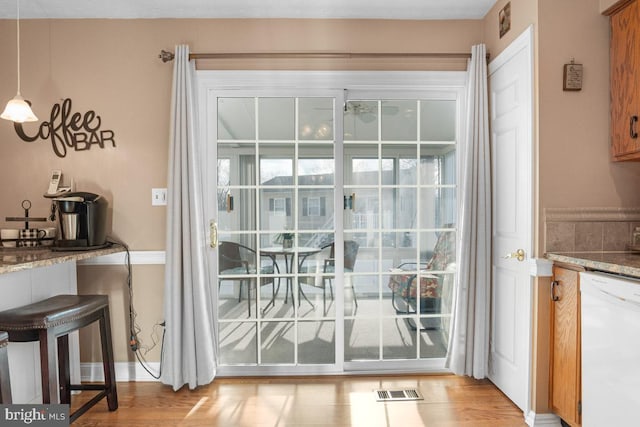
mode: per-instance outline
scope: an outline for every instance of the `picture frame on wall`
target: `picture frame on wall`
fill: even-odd
[[[499,33],[501,39],[510,29],[511,16],[511,12],[510,1],[500,10],[498,17],[499,23]]]
[[[578,64],[572,59],[569,64],[564,64],[563,71],[563,91],[579,91],[582,89],[583,71],[583,64]]]

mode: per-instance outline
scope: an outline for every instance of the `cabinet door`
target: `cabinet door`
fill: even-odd
[[[611,17],[611,134],[611,151],[613,160],[625,160],[640,159],[640,125],[638,121],[640,113],[640,95],[638,95],[640,88],[640,7],[638,1],[634,1]]]
[[[572,426],[580,424],[579,402],[581,398],[580,363],[579,288],[579,272],[574,270],[555,266],[554,271],[554,280],[556,284],[553,290],[554,300],[551,307],[551,364],[550,403],[552,411]]]

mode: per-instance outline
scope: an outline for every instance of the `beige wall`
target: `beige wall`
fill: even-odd
[[[602,13],[606,12],[609,13],[611,9],[620,7],[626,3],[628,3],[633,0],[599,0],[599,11]]]
[[[599,13],[598,1],[571,0],[562,2],[540,1],[539,60],[540,110],[540,210],[549,207],[628,207],[640,205],[640,194],[637,190],[640,179],[640,164],[632,162],[614,163],[610,161],[609,144],[609,19]],[[562,91],[562,66],[573,58],[578,63],[582,63],[584,71],[583,88],[580,92]]]
[[[620,0],[599,0],[599,9],[601,12],[607,9],[617,3]]]
[[[64,159],[55,156],[48,140],[25,144],[16,135],[10,122],[0,120],[0,154],[3,164],[0,170],[2,210],[0,217],[21,215],[20,202],[27,197],[33,202],[32,216],[46,216],[49,211],[49,202],[43,198],[51,169],[62,169],[66,176],[74,178],[77,189],[101,193],[109,199],[113,235],[127,243],[132,250],[164,250],[165,207],[151,207],[151,187],[167,187],[168,122],[172,72],[172,65],[162,63],[157,57],[161,49],[172,49],[178,43],[189,43],[193,52],[349,51],[354,52],[470,52],[470,47],[482,41],[482,21],[294,20],[21,20],[22,64],[22,94],[33,102],[34,111],[42,121],[47,120],[53,104],[65,98],[72,98],[74,112],[94,111],[102,117],[102,128],[115,132],[116,147],[69,153]],[[89,266],[79,268],[79,291],[84,292],[103,292],[111,295],[116,361],[133,360],[128,350],[127,297],[124,266],[102,267]],[[466,61],[366,61],[234,61],[201,63],[198,67],[236,69],[277,68],[320,69],[464,69]],[[134,301],[144,344],[150,344],[153,325],[162,319],[163,268],[159,266],[133,266]],[[16,93],[15,41],[15,21],[2,20],[0,24],[0,98],[2,105]],[[98,342],[83,346],[83,360],[97,360],[94,350]],[[160,360],[157,348],[148,355],[150,361]],[[38,125],[26,124],[27,132],[34,133]]]
[[[129,342],[128,315],[129,290],[126,285],[127,271],[125,267],[109,266],[79,266],[78,271],[78,292],[82,294],[96,293],[109,295],[112,321],[112,332],[114,339],[114,351],[117,361],[135,361],[135,357],[128,347]],[[143,265],[133,267],[133,300],[136,313],[135,322],[141,329],[140,339],[144,347],[142,353],[146,359],[152,361],[160,361],[160,345],[162,330],[158,325],[163,321],[162,306],[163,302],[164,268]],[[101,354],[98,328],[97,324],[81,332],[81,361],[101,361]],[[158,344],[153,347],[154,341]]]

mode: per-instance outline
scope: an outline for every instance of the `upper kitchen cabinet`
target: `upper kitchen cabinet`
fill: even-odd
[[[640,126],[638,122],[640,114],[640,6],[638,0],[624,2],[611,10],[611,53],[610,62],[611,72],[610,78],[611,114],[611,148],[612,160],[616,161],[631,160],[640,160],[640,139],[638,135],[640,131]]]

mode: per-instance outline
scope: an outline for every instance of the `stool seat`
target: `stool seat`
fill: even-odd
[[[108,297],[104,295],[58,295],[47,299],[21,307],[10,309],[0,312],[0,330],[5,330],[15,331],[35,329],[45,329],[71,322],[80,319],[108,306]]]
[[[54,403],[70,404],[72,390],[92,390],[100,392],[70,415],[70,421],[72,422],[103,398],[106,397],[109,410],[116,410],[118,406],[111,335],[108,297],[104,295],[57,295],[38,302],[0,312],[0,331],[6,331],[9,342],[39,342],[43,404]],[[68,334],[97,321],[100,325],[100,338],[102,350],[102,358],[105,380],[104,384],[70,384],[69,347]],[[56,374],[56,360],[58,369]]]

